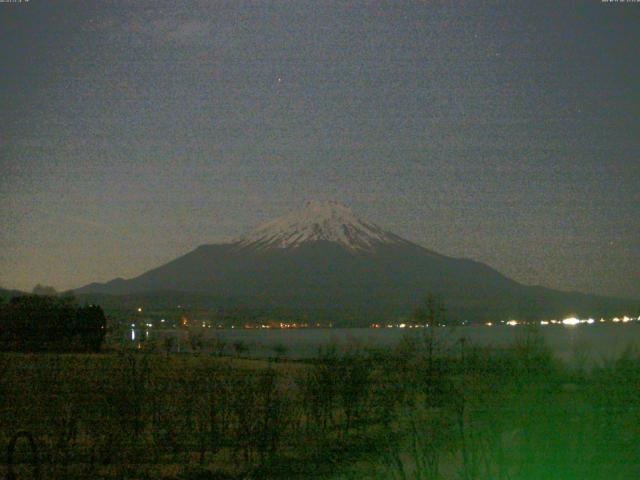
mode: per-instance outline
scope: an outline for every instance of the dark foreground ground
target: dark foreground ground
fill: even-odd
[[[328,350],[315,359],[303,362],[234,359],[209,355],[122,353],[92,355],[0,354],[0,479],[15,473],[15,478],[108,479],[376,478],[383,479],[640,479],[640,358],[630,354],[589,369],[566,366],[552,356],[536,332],[523,333],[509,348],[487,349],[461,343],[445,351],[438,340],[427,334],[405,340],[396,348],[356,349],[339,355]]]

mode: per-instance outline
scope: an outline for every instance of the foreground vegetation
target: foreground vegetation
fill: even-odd
[[[103,354],[1,354],[0,359],[0,444],[4,450],[18,431],[25,432],[16,443],[11,466],[5,462],[0,468],[2,479],[11,471],[26,479],[37,465],[40,478],[164,478],[168,479],[285,478],[508,479],[629,479],[640,475],[640,359],[629,354],[615,362],[588,370],[570,369],[554,360],[535,332],[526,332],[513,348],[498,350],[481,349],[465,344],[448,345],[426,331],[424,337],[408,339],[393,350],[356,350],[342,356],[327,350],[311,362],[255,361],[207,355],[177,355],[133,353]],[[32,437],[38,464],[33,463],[28,438]]]

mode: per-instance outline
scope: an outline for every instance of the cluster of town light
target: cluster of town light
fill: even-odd
[[[640,315],[636,318],[628,316],[622,316],[609,319],[602,318],[598,321],[592,318],[581,319],[576,317],[568,317],[561,320],[551,319],[553,320],[542,320],[538,322],[525,321],[521,321],[513,319],[509,320],[502,320],[498,322],[488,321],[483,325],[489,327],[500,325],[514,326],[523,325],[528,325],[536,323],[542,326],[552,325],[559,324],[557,325],[573,326],[581,324],[590,324],[610,322],[617,323],[627,323],[636,321],[640,321]],[[369,326],[374,329],[385,328],[427,328],[429,325],[400,323],[398,324],[387,324],[373,323]],[[468,325],[468,322],[462,322],[462,325]]]
[[[386,324],[374,323],[370,325],[370,328],[378,329],[381,328],[398,328],[402,329],[409,328],[407,329],[420,328],[427,328],[429,325],[421,324],[409,324],[405,323],[393,324]],[[438,324],[438,326],[444,326],[446,325]]]
[[[268,322],[270,323],[258,324],[246,324],[239,327],[233,325],[229,328],[260,329],[288,329],[311,328],[320,328],[333,327],[333,323],[318,323],[310,324],[306,322],[294,322],[290,323],[280,322]],[[183,315],[180,319],[179,326],[186,327],[199,324],[203,328],[224,328],[224,325],[220,324],[215,324],[209,321],[193,321],[193,322]],[[155,327],[153,323],[147,323],[146,321],[143,323],[131,323],[131,328],[142,327],[151,328]],[[144,308],[140,306],[134,310],[138,313],[142,313]],[[164,325],[167,319],[163,318],[159,322]]]
[[[588,324],[612,322],[613,323],[627,323],[636,321],[640,321],[640,315],[636,318],[625,315],[621,317],[614,317],[610,319],[600,318],[598,322],[592,318],[581,319],[576,317],[568,317],[561,320],[552,319],[538,321],[539,325],[544,326],[557,324],[568,326],[573,326],[581,324]],[[242,328],[249,329],[286,329],[332,327],[332,323],[324,324],[293,323],[275,323],[253,325],[249,324],[245,324]],[[416,328],[425,328],[429,325],[419,324],[410,324],[406,323],[390,324],[373,323],[369,326],[374,329],[387,328],[398,328],[402,329],[407,328],[411,329]],[[496,322],[488,321],[483,324],[489,328],[496,325],[501,325],[514,326],[534,323],[535,322],[523,321],[512,319],[507,321],[503,320]],[[215,326],[210,322],[202,321],[200,325],[204,328],[211,328]],[[183,316],[180,322],[182,326],[189,326],[189,320]],[[149,328],[153,327],[153,323],[146,323],[142,326]],[[143,310],[142,306],[135,309],[140,314]],[[216,328],[223,328],[223,325],[218,324]],[[159,321],[164,324],[166,320],[164,318]],[[132,322],[131,327],[135,328],[136,324]],[[469,322],[461,322],[465,325]]]
[[[539,321],[539,325],[546,326],[552,324],[558,324],[568,326],[573,326],[581,324],[590,324],[611,322],[614,323],[627,323],[636,321],[640,321],[640,315],[637,318],[626,316],[616,317],[610,319],[600,318],[598,322],[592,318],[581,319],[576,317],[568,317],[561,320],[551,319],[553,320],[543,320]],[[532,322],[513,320],[499,322],[511,326],[516,326],[522,324],[531,324]],[[493,326],[493,322],[486,322],[485,326]]]

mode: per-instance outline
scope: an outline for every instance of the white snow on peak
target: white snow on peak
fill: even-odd
[[[269,248],[295,248],[306,242],[321,241],[336,242],[351,251],[373,251],[376,245],[382,243],[399,243],[404,241],[399,237],[383,230],[376,225],[362,220],[352,213],[350,209],[334,201],[321,202],[317,201],[309,201],[302,210],[297,211],[262,225],[245,235],[236,239],[235,243],[245,246],[253,246],[260,249]]]

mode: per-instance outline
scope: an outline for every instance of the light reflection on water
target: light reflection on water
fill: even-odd
[[[249,347],[249,355],[253,357],[264,358],[274,355],[274,346],[280,344],[287,347],[287,358],[309,358],[317,355],[320,349],[334,344],[338,351],[346,351],[355,347],[391,347],[397,344],[404,335],[422,335],[425,330],[355,328],[351,329],[331,328],[333,329],[202,329],[203,337],[210,340],[218,338],[227,343],[228,353],[232,353],[232,342],[241,341]],[[572,326],[546,326],[537,329],[548,346],[559,358],[574,363],[590,363],[610,360],[620,356],[628,349],[640,350],[640,323],[628,324],[603,324]],[[438,338],[452,349],[464,338],[468,345],[506,347],[515,343],[525,332],[525,327],[498,326],[494,327],[478,326],[436,328]],[[188,332],[184,330],[165,330],[158,334],[144,330],[131,328],[130,335],[131,340],[140,340],[144,331],[145,337],[174,336],[184,342],[188,342]]]

